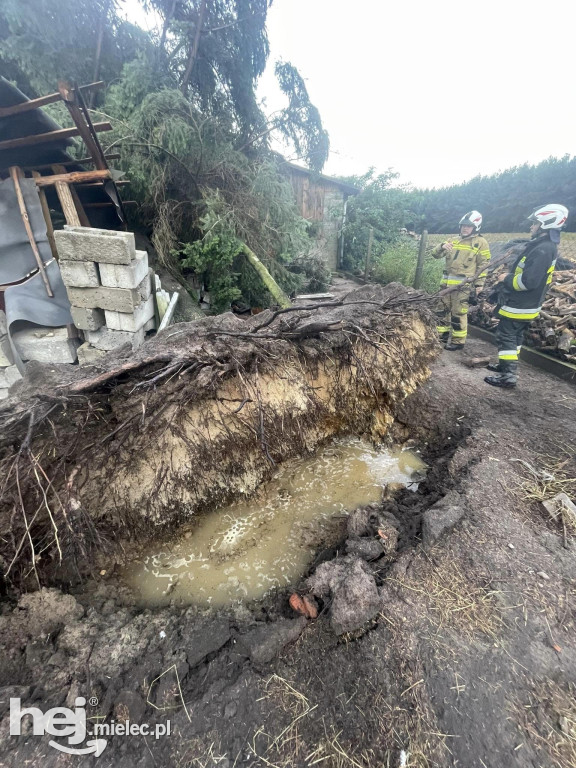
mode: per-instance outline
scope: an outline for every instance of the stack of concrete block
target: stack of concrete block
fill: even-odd
[[[8,398],[8,390],[21,376],[14,362],[12,352],[8,338],[7,329],[6,316],[4,312],[0,310],[0,401]]]
[[[127,343],[135,349],[144,341],[145,333],[155,327],[154,314],[154,299],[147,253],[135,250],[134,233],[66,226],[63,230],[55,232],[61,274],[68,293],[74,325],[84,332],[85,342],[78,350],[78,358],[81,364],[93,362],[105,352]]]

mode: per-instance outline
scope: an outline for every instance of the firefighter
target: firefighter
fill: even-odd
[[[446,265],[441,283],[444,288],[456,286],[477,274],[479,270],[486,266],[490,258],[489,244],[479,233],[482,222],[482,215],[477,211],[470,211],[463,216],[459,222],[460,238],[456,240],[442,243],[433,250],[432,255],[437,259],[445,257]],[[471,290],[471,283],[466,283],[461,290],[455,290],[440,299],[440,304],[437,314],[440,340],[446,344],[445,348],[450,351],[463,350],[467,335],[467,316],[469,304],[477,302],[477,296],[482,290],[487,273],[483,271],[475,280]]]
[[[517,381],[518,357],[525,330],[532,320],[539,316],[544,298],[551,282],[556,262],[560,232],[567,220],[568,210],[565,206],[558,204],[549,204],[534,210],[529,217],[530,227],[530,239],[513,264],[510,273],[496,286],[497,300],[496,314],[499,318],[499,324],[496,330],[499,354],[499,361],[497,365],[488,365],[489,369],[497,372],[499,376],[488,376],[484,378],[488,384],[503,388],[515,388]]]

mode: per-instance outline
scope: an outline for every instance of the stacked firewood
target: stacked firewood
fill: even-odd
[[[553,281],[547,293],[540,316],[530,324],[525,335],[525,344],[573,363],[576,363],[576,263],[562,259],[562,267],[573,265],[570,269],[557,269],[554,274]],[[470,307],[469,320],[472,324],[493,331],[498,323],[498,317],[494,315],[495,305],[484,299],[476,306]],[[500,274],[507,271],[508,267],[504,266],[489,274],[483,292],[489,297]]]

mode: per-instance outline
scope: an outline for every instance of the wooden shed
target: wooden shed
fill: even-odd
[[[346,218],[347,198],[360,192],[358,188],[334,178],[317,173],[291,163],[286,164],[294,192],[298,208],[301,215],[310,222],[317,222],[315,235],[320,249],[330,269],[336,270],[341,266],[342,239],[341,235]]]

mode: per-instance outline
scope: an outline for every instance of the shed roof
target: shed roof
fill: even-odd
[[[7,174],[10,166],[17,166],[28,169],[41,168],[44,173],[52,174],[51,165],[65,165],[68,172],[85,170],[84,165],[75,161],[67,150],[75,145],[71,138],[54,136],[47,140],[36,143],[25,142],[25,138],[62,130],[62,127],[40,107],[8,115],[1,113],[7,108],[29,102],[29,98],[5,78],[0,76],[0,174]],[[99,185],[79,186],[77,192],[81,202],[90,208],[89,218],[92,226],[115,229],[123,226],[123,217],[116,190],[113,183]],[[61,206],[53,189],[47,189],[49,207],[57,209]],[[60,98],[58,94],[35,100],[46,105]],[[24,144],[13,146],[14,141],[21,139]],[[8,147],[2,146],[3,142],[11,143]]]
[[[340,188],[348,195],[356,195],[360,193],[360,189],[352,185],[337,178],[325,175],[287,161],[285,161],[285,165],[291,170],[317,179],[324,182],[331,184]]]
[[[72,139],[64,139],[54,142],[10,149],[0,149],[0,169],[7,169],[11,166],[30,166],[54,164],[59,164],[72,160],[65,150],[73,144]],[[59,124],[41,109],[35,109],[27,112],[4,117],[0,115],[0,142],[25,136],[46,133],[62,129]],[[27,97],[15,86],[4,78],[0,76],[0,109],[29,101]]]

